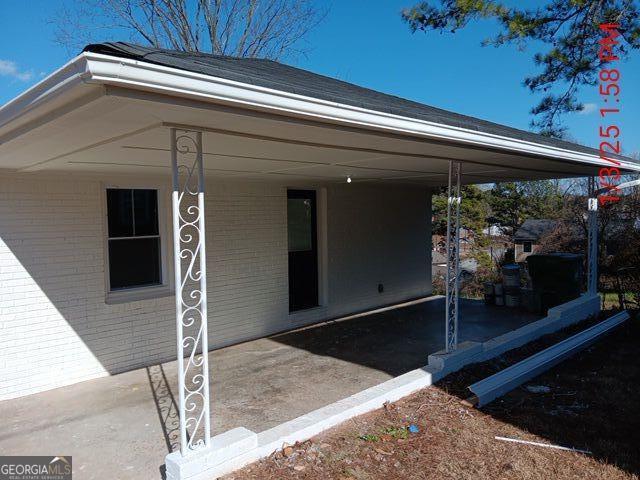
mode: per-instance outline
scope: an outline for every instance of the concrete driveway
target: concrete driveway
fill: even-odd
[[[444,343],[444,298],[437,297],[415,305],[257,340],[210,352],[212,413],[212,434],[240,426],[259,432],[426,364],[428,354],[441,349]],[[164,470],[164,456],[178,444],[178,421],[174,395],[177,390],[177,362],[163,364],[86,382],[0,403],[0,417],[3,421],[0,433],[0,451],[2,455],[72,455],[75,479],[160,479]],[[537,316],[501,307],[485,307],[480,301],[464,300],[461,305],[460,340],[484,341],[535,320]]]

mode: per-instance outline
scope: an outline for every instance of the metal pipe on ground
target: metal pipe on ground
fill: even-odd
[[[599,337],[609,332],[631,317],[627,311],[623,311],[615,315],[519,362],[499,372],[469,386],[468,388],[474,395],[464,401],[464,405],[481,407],[496,399],[520,385],[552,367],[596,341]]]

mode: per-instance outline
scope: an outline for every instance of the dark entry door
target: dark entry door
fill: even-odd
[[[316,192],[311,190],[288,190],[287,214],[288,224],[288,260],[289,282],[289,311],[295,311],[318,306],[317,216],[316,209]]]

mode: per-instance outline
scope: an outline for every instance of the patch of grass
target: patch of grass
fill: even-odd
[[[399,439],[405,439],[408,437],[409,433],[407,427],[399,427],[401,428],[393,427],[389,427],[384,430],[385,434],[389,435],[394,438]]]
[[[380,430],[380,434],[363,434],[358,436],[359,439],[369,442],[378,442],[387,440],[392,439],[407,439],[409,436],[409,429],[404,426],[400,427],[386,427]]]

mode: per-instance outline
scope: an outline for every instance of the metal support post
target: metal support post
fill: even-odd
[[[598,219],[597,215],[598,205],[598,199],[596,193],[594,177],[589,177],[588,214],[588,240],[587,263],[588,293],[592,294],[596,294],[598,289]]]
[[[446,351],[451,352],[456,350],[458,342],[459,289],[459,238],[461,191],[461,162],[449,161],[447,217],[447,239],[446,243],[447,253],[446,296]]]
[[[172,208],[173,212],[173,243],[175,278],[177,345],[179,414],[180,418],[180,444],[182,456],[186,456],[210,444],[210,407],[209,390],[206,275],[204,198],[204,175],[202,149],[202,133],[171,128],[170,132],[171,138],[171,154],[173,178]]]

